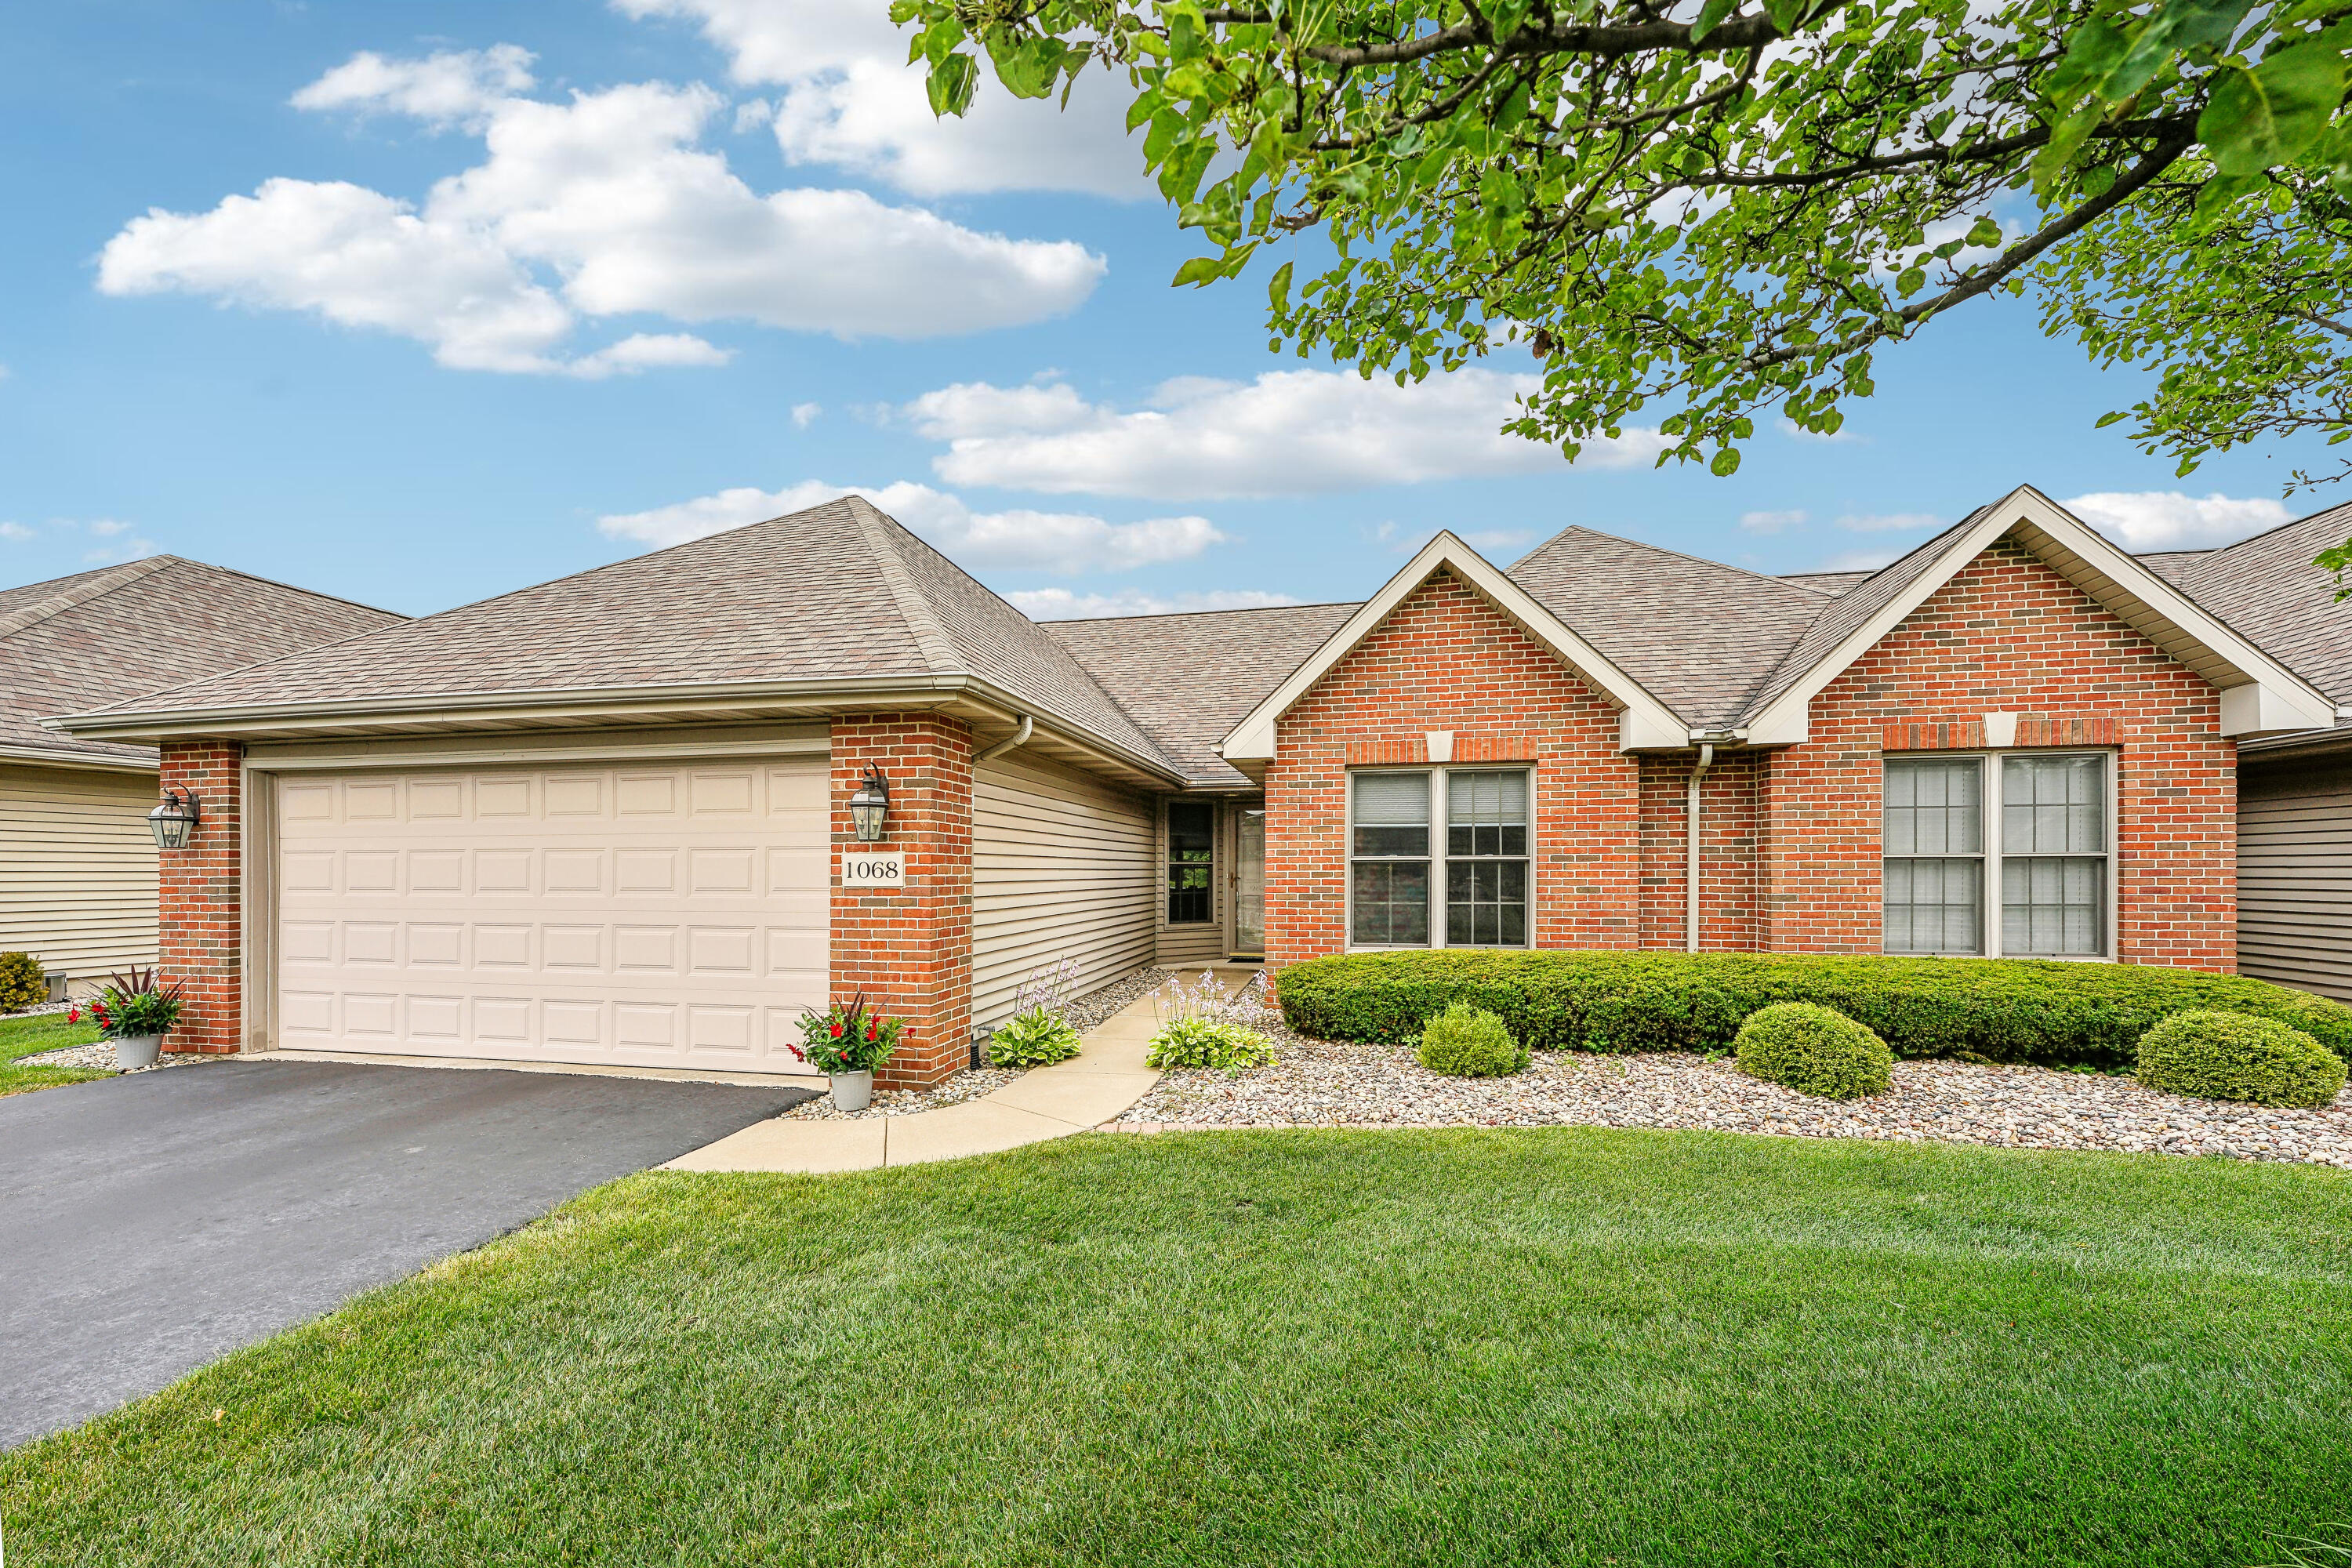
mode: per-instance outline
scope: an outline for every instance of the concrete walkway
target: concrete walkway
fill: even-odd
[[[902,1165],[992,1152],[1094,1129],[1131,1107],[1161,1076],[1144,1065],[1149,1041],[1160,1026],[1151,997],[1147,994],[1086,1034],[1079,1057],[1029,1071],[1013,1083],[976,1100],[903,1116],[831,1121],[779,1118],[761,1121],[671,1161],[665,1168],[686,1171],[824,1173]],[[1220,979],[1230,986],[1257,972],[1255,966],[1217,965]]]

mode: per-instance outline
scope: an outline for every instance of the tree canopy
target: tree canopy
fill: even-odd
[[[1328,265],[1299,279],[1286,260],[1267,278],[1274,343],[1410,379],[1517,343],[1542,362],[1542,382],[1511,428],[1574,454],[1655,403],[1671,458],[1732,473],[1759,416],[1774,412],[1817,435],[1838,430],[1849,400],[1871,395],[1875,353],[1994,290],[2039,295],[2045,331],[2075,337],[2096,362],[2159,369],[2156,393],[2105,417],[2189,472],[2205,455],[2267,437],[2352,436],[2352,131],[2345,112],[2352,0],[2304,0],[2261,8],[2232,0],[894,0],[940,114],[962,113],[987,75],[1019,97],[1053,97],[1091,66],[1125,73],[1148,167],[1204,249],[1174,279],[1201,285],[1241,275],[1262,245],[1312,229],[1333,247]],[[2293,473],[2290,487],[2341,477],[2350,467]]]

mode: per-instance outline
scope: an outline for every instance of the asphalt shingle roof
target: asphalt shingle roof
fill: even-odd
[[[2336,602],[2334,574],[2314,563],[2316,554],[2352,537],[2352,503],[2345,503],[2224,548],[2198,552],[2173,564],[2158,566],[2203,607],[2224,620],[2341,704],[2352,702],[2352,601]]]
[[[153,761],[152,747],[75,738],[41,725],[41,719],[99,706],[325,643],[338,642],[404,620],[395,614],[166,554],[0,592],[0,745],[104,759]]]
[[[1339,627],[1359,606],[1352,603],[1045,623],[1044,629],[1092,672],[1195,784],[1241,786],[1249,781],[1219,756],[1217,747],[1231,728],[1276,689]]]
[[[396,626],[363,637],[187,684],[115,708],[134,712],[565,690],[694,686],[767,679],[816,679],[963,673],[977,675],[1038,706],[1040,716],[1075,724],[1150,760],[1160,760],[1150,741],[1057,642],[860,497],[848,497],[797,513],[719,533]]]

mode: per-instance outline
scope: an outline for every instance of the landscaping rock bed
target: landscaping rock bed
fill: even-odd
[[[1747,1077],[1730,1061],[1685,1054],[1615,1056],[1538,1051],[1528,1071],[1504,1079],[1469,1079],[1431,1074],[1401,1047],[1311,1041],[1292,1035],[1271,1011],[1248,1020],[1277,1041],[1277,1065],[1237,1074],[1172,1071],[1118,1120],[1120,1127],[1382,1127],[1592,1125],[2221,1156],[2316,1163],[2352,1169],[2352,1089],[2319,1110],[2292,1110],[2182,1098],[2146,1089],[2129,1078],[1938,1060],[1897,1062],[1889,1090],[1850,1101],[1830,1101]]]
[[[847,1113],[835,1109],[829,1094],[785,1111],[785,1117],[803,1120],[860,1120],[916,1114],[982,1098],[1020,1079],[1025,1069],[985,1067],[961,1071],[929,1090],[877,1089],[867,1109]],[[1082,1033],[1097,1026],[1164,983],[1171,972],[1144,967],[1064,1005],[1065,1016]]]
[[[17,1058],[11,1066],[69,1068],[116,1072],[114,1048],[110,1042],[100,1041],[86,1045],[68,1047]],[[194,1064],[208,1058],[194,1053],[165,1053],[152,1067],[130,1069],[132,1073]]]

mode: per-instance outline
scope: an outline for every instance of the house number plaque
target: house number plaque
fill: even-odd
[[[849,847],[843,849],[841,883],[845,888],[862,888],[903,889],[905,885],[905,858],[903,850],[878,851]]]

